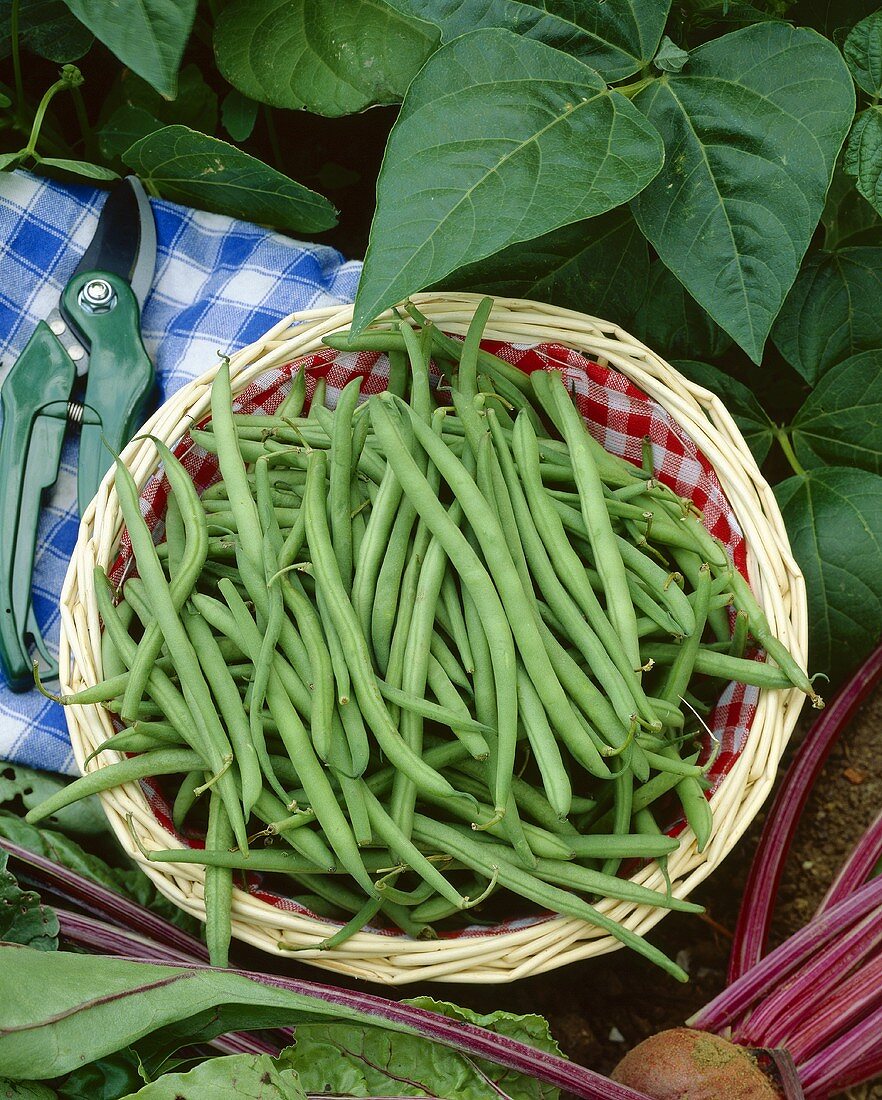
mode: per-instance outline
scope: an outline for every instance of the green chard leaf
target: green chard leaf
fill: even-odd
[[[8,804],[20,799],[25,810],[30,810],[73,781],[71,777],[39,771],[19,764],[7,763],[0,765],[0,803],[5,809],[9,809]],[[67,807],[46,819],[45,826],[80,835],[106,834],[108,830],[107,820],[97,796],[91,796]]]
[[[775,426],[749,387],[713,365],[692,360],[673,360],[673,366],[688,378],[719,396],[738,427],[759,465],[765,460],[775,438],[776,431]]]
[[[5,1100],[56,1100],[57,1093],[52,1089],[35,1082],[14,1081],[4,1078],[0,1078],[0,1096]]]
[[[50,907],[42,905],[36,892],[20,888],[13,873],[7,869],[8,856],[5,851],[0,851],[0,940],[12,943],[26,945],[41,951],[56,951],[58,944],[59,923],[55,913]]]
[[[126,1100],[204,1100],[213,1100],[222,1095],[241,1097],[245,1100],[308,1100],[295,1070],[284,1064],[284,1059],[275,1059],[266,1054],[237,1054],[208,1060],[188,1072],[167,1073],[134,1093]]]
[[[773,329],[772,338],[784,358],[812,385],[832,366],[860,351],[882,346],[882,247],[863,246],[843,249],[832,252],[819,251],[811,254],[804,265]]]
[[[659,135],[624,96],[609,90],[594,70],[542,43],[497,30],[478,30],[459,37],[433,55],[413,82],[389,139],[377,189],[377,206],[355,309],[354,328],[364,327],[378,312],[409,294],[442,280],[450,273],[520,242],[609,210],[631,198],[658,172],[663,155]]]
[[[148,878],[137,867],[123,868],[113,866],[93,853],[88,852],[67,835],[47,828],[38,828],[27,823],[19,815],[0,809],[0,835],[30,851],[43,856],[136,901],[189,932],[199,935],[200,923],[159,893]]]
[[[874,349],[851,357],[833,367],[820,379],[794,418],[791,428],[793,446],[799,462],[806,468],[828,465],[840,465],[863,469],[882,475],[882,350]]]
[[[793,281],[819,219],[835,161],[854,114],[854,87],[838,49],[815,33],[778,23],[763,23],[736,31],[693,49],[683,73],[664,74],[633,99],[662,134],[667,155],[663,169],[632,203],[637,222],[664,261],[689,292],[757,363],[767,335]]]
[[[871,106],[862,112],[857,118],[849,136],[845,152],[844,165],[845,171],[855,179],[855,188],[877,211],[882,210],[882,109],[877,106]]]
[[[805,577],[808,597],[810,637],[809,664],[813,671],[826,673],[836,684],[866,656],[878,642],[882,623],[882,477],[867,471],[838,467],[826,467],[787,479],[775,488],[795,557]]]
[[[21,45],[31,52],[54,62],[61,63],[76,61],[87,53],[94,40],[92,33],[76,18],[62,0],[19,0],[19,33]],[[0,0],[0,58],[4,58],[11,53],[11,11],[14,0]]]
[[[571,224],[532,240],[513,245],[486,259],[461,269],[445,280],[447,287],[536,300],[574,309],[624,325],[628,324],[643,301],[648,285],[649,261],[647,244],[626,207],[591,219]]]
[[[177,73],[195,16],[197,0],[115,0],[112,4],[105,0],[65,0],[72,13],[128,67],[151,84],[162,95],[173,98],[176,93]]]
[[[869,15],[854,26],[845,40],[843,52],[850,71],[855,81],[862,90],[873,96],[882,94],[882,9]]]
[[[332,227],[336,222],[336,211],[326,199],[230,144],[180,125],[171,125],[145,136],[124,152],[122,159],[143,181],[167,199],[212,211],[271,225],[283,231],[303,233],[317,233]]]
[[[239,142],[247,140],[252,133],[257,117],[259,105],[256,101],[247,97],[233,87],[224,98],[221,109],[221,118],[224,127],[233,140]]]
[[[405,17],[385,3],[372,0],[234,0],[222,9],[215,27],[214,42],[218,71],[244,95],[276,107],[305,109],[328,117],[355,113],[376,104],[400,103],[412,78],[438,45],[438,31],[429,24]]]
[[[510,1071],[447,1049],[422,1037],[363,1027],[356,1023],[317,1022],[297,1025],[296,1044],[282,1055],[298,1072],[304,1088],[308,1094],[358,1096],[448,1096],[463,1100],[483,1100],[490,1095],[503,1095],[525,1100],[556,1100],[558,1090]],[[518,1016],[502,1011],[483,1016],[429,997],[419,997],[407,1003],[481,1026],[558,1055],[560,1050],[548,1031],[547,1021],[538,1016]]]
[[[659,260],[651,264],[648,289],[634,321],[635,335],[664,357],[691,356],[717,358],[732,345],[731,339],[687,292],[672,272]]]
[[[539,40],[584,62],[611,83],[632,75],[651,61],[659,44],[670,7],[670,0],[583,0],[578,5],[568,0],[395,0],[388,0],[398,10],[438,25],[444,44],[471,30],[495,28],[509,30],[525,37]]]

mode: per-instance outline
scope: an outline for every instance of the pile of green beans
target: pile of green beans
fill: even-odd
[[[103,627],[103,682],[61,702],[102,704],[118,717],[118,730],[91,755],[115,749],[128,757],[84,776],[28,815],[32,822],[87,794],[146,777],[175,776],[174,825],[205,835],[205,847],[144,852],[151,861],[204,864],[208,943],[215,965],[228,962],[233,881],[248,871],[283,877],[285,893],[343,927],[315,948],[331,949],[376,920],[418,938],[473,921],[493,922],[537,907],[586,920],[685,980],[680,967],[592,904],[603,897],[693,912],[699,907],[618,876],[622,860],[666,860],[678,843],[664,833],[676,800],[703,848],[712,832],[705,764],[699,764],[703,719],[724,682],[734,679],[769,689],[799,687],[820,704],[806,675],[775,637],[750,591],[690,504],[654,479],[648,448],[642,470],[605,452],[587,432],[559,373],[523,374],[479,347],[491,302],[483,301],[463,342],[441,333],[413,308],[402,322],[326,338],[333,349],[384,351],[389,359],[388,391],[363,401],[357,377],[328,409],[321,378],[307,410],[305,375],[298,372],[282,405],[271,416],[234,414],[228,365],[216,373],[208,425],[191,431],[193,442],[218,456],[220,479],[200,496],[178,458],[156,442],[171,490],[163,540],[157,546],[141,515],[136,484],[120,462],[115,483],[137,570],[116,593],[100,568],[94,580]],[[769,661],[746,659],[750,646],[763,646]],[[434,394],[430,361],[444,374]]]

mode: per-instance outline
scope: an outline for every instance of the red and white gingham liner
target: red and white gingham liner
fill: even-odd
[[[736,568],[747,578],[746,545],[740,527],[710,463],[665,410],[619,372],[594,362],[577,351],[554,343],[522,344],[485,340],[481,346],[527,373],[540,369],[561,371],[590,432],[608,451],[641,466],[644,438],[651,439],[656,477],[681,496],[691,499],[703,514],[705,526],[725,546]],[[282,404],[294,375],[302,364],[306,374],[308,400],[312,397],[318,377],[326,378],[326,403],[334,408],[341,389],[355,376],[362,376],[361,393],[363,399],[387,388],[388,357],[376,352],[347,353],[324,349],[263,373],[235,398],[234,410],[248,414],[272,414]],[[732,683],[725,687],[706,722],[714,740],[719,742],[719,751],[709,774],[713,792],[734,764],[747,739],[756,710],[759,692],[753,687]],[[174,449],[201,493],[219,479],[218,460],[185,436]],[[141,511],[157,542],[162,540],[169,485],[161,470],[147,481],[141,496]],[[169,803],[156,782],[141,783],[152,811],[161,825],[188,847],[204,846],[200,838],[175,834]],[[554,915],[539,915],[502,922],[494,927],[475,926],[441,935],[451,938],[493,935],[542,922]],[[248,874],[248,892],[271,905],[310,916],[315,915],[291,899],[267,890],[259,874]],[[111,581],[118,586],[132,570],[130,541],[124,530],[118,555],[111,572]],[[371,925],[371,931],[394,938],[401,933]],[[666,831],[676,836],[685,822],[677,818]],[[707,737],[704,752],[711,752],[711,739]]]

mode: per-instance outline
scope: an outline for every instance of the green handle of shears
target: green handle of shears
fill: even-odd
[[[32,611],[31,590],[34,557],[42,493],[56,481],[66,426],[66,411],[76,371],[70,357],[45,323],[40,322],[0,388],[3,423],[0,435],[0,670],[13,690],[25,690],[33,686],[32,663],[27,650],[27,637],[32,637],[45,659],[49,660]]]
[[[154,394],[155,370],[143,346],[140,330],[140,311],[138,302],[128,283],[119,276],[102,272],[85,272],[72,279],[65,288],[61,298],[63,310],[91,347],[85,399],[86,415],[81,428],[78,463],[78,501],[81,515],[98,490],[101,481],[113,462],[146,418]],[[81,298],[84,287],[96,279],[110,284],[114,294],[112,306],[102,312],[93,312],[84,306]]]

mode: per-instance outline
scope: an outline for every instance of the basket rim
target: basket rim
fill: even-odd
[[[807,607],[804,581],[792,555],[777,502],[722,400],[689,380],[619,326],[575,311],[516,298],[495,297],[484,336],[516,343],[555,342],[582,352],[620,372],[667,411],[712,465],[745,536],[751,584],[774,629],[798,659],[804,659],[807,643]],[[504,982],[618,948],[619,941],[574,918],[553,916],[519,929],[426,942],[375,932],[360,932],[335,952],[299,951],[300,960],[331,970],[389,984],[404,984],[414,980]],[[777,766],[805,697],[795,689],[779,692],[761,691],[747,744],[711,799],[715,823],[713,837],[702,855],[688,826],[679,834],[680,848],[668,859],[674,894],[682,898],[715,869],[741,836],[771,789]],[[110,472],[85,513],[61,597],[62,628],[59,658],[65,692],[97,682],[100,665],[100,629],[91,578],[94,564],[110,565],[122,526]],[[102,805],[123,847],[163,893],[182,908],[205,920],[202,896],[203,870],[196,865],[148,863],[140,852],[126,819],[129,814],[142,843],[165,847],[173,840],[151,814],[140,786],[130,784],[101,794]],[[353,306],[331,306],[292,314],[229,359],[234,395],[271,367],[286,364],[321,347],[322,336],[350,326]],[[279,950],[278,944],[313,945],[340,925],[279,909],[235,887],[233,907],[233,935],[266,950]],[[171,396],[142,430],[172,445],[208,411],[208,390],[219,363]],[[447,332],[464,334],[476,305],[485,295],[440,291],[411,296],[422,311]],[[109,733],[109,719],[100,707],[76,707],[66,711],[75,757],[81,771],[85,756]],[[597,907],[643,934],[665,915],[665,910],[604,899]],[[141,488],[159,463],[153,443],[141,436],[126,447],[122,456]],[[656,864],[639,869],[632,881],[663,889],[664,883]],[[108,753],[89,770],[121,758]],[[390,309],[380,319],[395,319]]]

